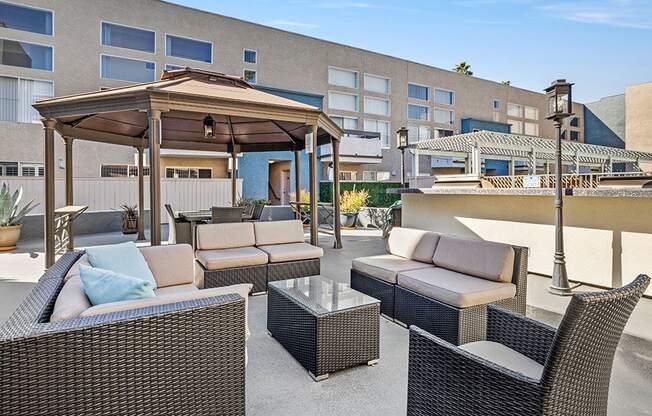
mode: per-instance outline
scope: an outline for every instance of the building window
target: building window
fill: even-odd
[[[166,170],[166,178],[177,179],[208,179],[212,178],[212,169],[208,168],[181,167],[177,168],[173,167],[172,168],[168,167]]]
[[[381,115],[386,116],[390,116],[390,101],[387,99],[383,99],[368,97],[364,97],[364,111],[365,113]]]
[[[21,163],[21,176],[25,176],[40,177],[44,176],[44,168],[42,164],[25,163]]]
[[[522,118],[523,116],[523,107],[520,105],[512,103],[508,103],[508,105],[507,112],[509,116]]]
[[[539,115],[538,108],[535,107],[525,106],[525,118],[528,119],[533,120],[537,120],[539,119]]]
[[[155,32],[153,31],[104,22],[102,22],[101,31],[101,39],[102,45],[136,50],[151,53],[155,53]]]
[[[389,78],[367,74],[364,74],[364,87],[365,91],[368,91],[385,94],[390,94],[390,82]]]
[[[390,143],[389,139],[390,135],[390,123],[387,121],[366,119],[364,121],[364,130],[368,132],[373,132],[380,133],[381,143],[381,147],[386,148],[390,148]]]
[[[0,121],[6,121],[24,123],[40,123],[41,117],[37,110],[32,107],[33,103],[38,100],[53,98],[53,83],[49,81],[41,81],[18,78],[0,76]]]
[[[434,111],[434,120],[436,123],[443,124],[453,124],[454,122],[454,112],[451,110],[437,109],[437,107]]]
[[[254,70],[248,69],[244,69],[243,74],[243,76],[244,80],[252,84],[256,84],[257,82],[257,72]]]
[[[18,163],[16,162],[0,162],[0,176],[18,176]]]
[[[408,119],[425,121],[429,120],[429,114],[430,108],[426,106],[422,106],[413,104],[408,104]]]
[[[523,124],[521,121],[515,120],[508,120],[507,123],[511,125],[511,130],[509,131],[513,134],[523,134]]]
[[[101,55],[101,78],[108,79],[136,82],[150,82],[155,80],[155,63],[147,61],[119,57],[107,55]]]
[[[257,62],[257,51],[250,49],[244,49],[243,56],[243,60],[245,63],[256,64]]]
[[[429,87],[416,84],[408,83],[408,97],[416,99],[425,100],[425,101],[429,100]]]
[[[355,112],[359,112],[359,103],[358,96],[353,94],[349,94],[333,92],[329,92],[329,108],[334,109]]]
[[[437,104],[450,105],[454,105],[454,99],[455,93],[452,91],[439,89],[435,89],[435,103]]]
[[[421,141],[428,140],[432,137],[430,135],[431,129],[427,126],[408,126],[408,142],[413,143]]]
[[[570,140],[575,141],[579,141],[579,132],[577,131],[570,131]]]
[[[525,135],[538,136],[539,134],[539,125],[536,123],[525,122],[524,125],[524,133]]]
[[[101,177],[138,177],[138,166],[134,165],[101,165]],[[143,170],[144,176],[149,176],[149,167],[144,165]]]
[[[575,127],[580,127],[579,118],[577,117],[572,117],[570,120],[570,126]]]
[[[340,176],[340,180],[349,181],[355,181],[356,179],[356,173],[358,172],[352,171],[340,171],[339,176]]]
[[[173,35],[166,35],[166,56],[170,56],[180,58],[210,63],[212,63],[212,43]]]
[[[437,138],[448,137],[454,135],[454,131],[453,130],[445,129],[434,129],[434,137]]]
[[[333,115],[329,117],[342,129],[347,130],[358,130],[359,126],[358,118],[350,117],[339,116],[335,115],[334,117]]]
[[[5,2],[0,2],[0,27],[24,31],[46,35],[53,35],[53,15],[51,11],[43,10]]]
[[[356,89],[358,88],[358,71],[348,70],[333,67],[329,67],[328,72],[328,81],[330,85],[332,85],[349,88]]]
[[[388,181],[390,178],[390,172],[386,171],[363,171],[363,181],[371,182],[372,181]]]
[[[0,39],[0,64],[4,65],[43,70],[52,71],[53,67],[53,47],[5,39]]]
[[[501,106],[501,104],[500,100],[498,100],[494,99],[492,105],[494,110],[499,110]]]
[[[166,64],[165,69],[167,71],[173,71],[178,70],[185,69],[185,67],[177,65],[171,64]]]

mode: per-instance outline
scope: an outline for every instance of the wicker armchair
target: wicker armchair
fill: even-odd
[[[574,294],[558,330],[515,313],[492,305],[488,307],[487,340],[504,346],[502,351],[512,351],[512,355],[495,356],[490,360],[487,355],[472,353],[471,345],[457,347],[416,327],[410,329],[409,373],[408,378],[408,416],[440,415],[455,416],[479,415],[524,416],[532,415],[559,416],[598,416],[607,414],[608,390],[614,354],[625,325],[635,306],[650,282],[649,276],[641,275],[628,286],[604,292]],[[529,360],[538,370],[536,377],[527,371],[514,371],[514,365],[518,361]]]
[[[0,414],[10,415],[245,415],[245,301],[237,295],[228,295],[57,322],[48,322],[54,303],[61,289],[65,275],[82,253],[70,251],[48,270],[18,309],[0,329]]]

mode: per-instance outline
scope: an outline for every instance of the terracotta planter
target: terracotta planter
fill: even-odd
[[[20,237],[21,229],[21,225],[15,225],[11,226],[6,226],[0,227],[0,251],[5,251],[14,250],[18,241]]]

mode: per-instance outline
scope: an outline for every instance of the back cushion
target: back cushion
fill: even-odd
[[[288,220],[284,221],[263,221],[254,223],[256,245],[259,246],[266,245],[304,242],[304,235],[302,222],[298,220]]]
[[[428,263],[432,263],[433,256],[440,237],[439,234],[433,232],[415,229],[395,227],[392,230],[387,241],[387,251],[391,254],[406,258],[412,260]]]
[[[231,223],[211,224],[199,225],[197,228],[197,249],[206,250],[236,248],[243,247],[254,246],[255,242],[254,231],[254,224],[247,222],[240,223]]]
[[[515,254],[513,249],[510,245],[489,241],[465,239],[442,235],[433,257],[433,261],[436,266],[489,280],[501,282],[512,282]]]
[[[175,245],[168,245],[141,247],[141,252],[153,274],[159,288],[184,284],[194,283],[194,256],[191,246],[187,244],[177,244]]]

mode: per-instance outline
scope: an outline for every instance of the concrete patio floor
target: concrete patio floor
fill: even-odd
[[[267,295],[249,297],[250,328],[252,335],[248,342],[249,360],[247,371],[247,414],[271,416],[304,415],[326,416],[335,415],[405,415],[408,353],[408,330],[385,319],[381,319],[381,360],[375,367],[362,366],[332,374],[329,379],[315,383],[308,374],[266,331],[266,317]],[[652,415],[652,316],[652,299],[642,299],[631,319],[616,354],[610,392],[609,415]],[[6,319],[26,295],[43,271],[43,258],[42,241],[23,242],[18,251],[0,254],[0,323]],[[320,245],[326,250],[321,269],[323,275],[339,282],[348,282],[351,260],[355,257],[383,253],[385,242],[374,232],[353,232],[344,233],[344,250],[332,250],[332,237],[323,233],[320,238]],[[547,293],[548,278],[532,275],[528,279],[528,315],[553,325],[558,323],[569,299],[556,297]],[[118,232],[77,237],[76,244],[80,247],[133,240],[133,236],[124,236]],[[580,290],[594,290],[584,286]]]

